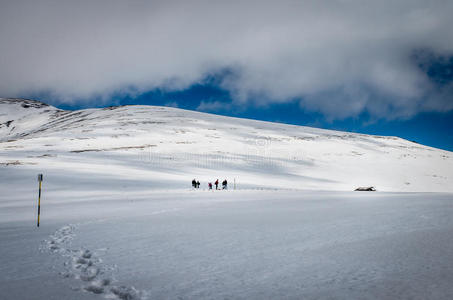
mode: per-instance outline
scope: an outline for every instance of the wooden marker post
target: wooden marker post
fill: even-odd
[[[38,204],[38,212],[37,223],[37,227],[39,227],[40,221],[40,203],[41,193],[41,189],[43,178],[43,174],[38,174],[39,189]]]

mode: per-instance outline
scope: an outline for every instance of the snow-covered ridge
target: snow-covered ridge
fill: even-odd
[[[380,191],[444,191],[453,192],[453,153],[417,144],[400,138],[367,135],[227,117],[167,107],[145,106],[127,106],[71,111],[64,111],[37,101],[17,99],[0,99],[0,163],[5,167],[26,170],[36,168],[57,174],[68,169],[77,171],[77,176],[98,175],[94,178],[116,174],[124,182],[142,183],[155,188],[179,188],[187,186],[193,177],[200,179],[203,185],[218,178],[228,178],[231,184],[236,180],[238,188],[274,188],[297,189],[351,190],[359,186],[375,186]]]
[[[61,110],[38,101],[22,99],[0,98],[0,141],[9,136],[19,135],[43,125],[56,115]]]

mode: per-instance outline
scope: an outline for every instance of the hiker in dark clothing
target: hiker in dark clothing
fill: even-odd
[[[196,183],[196,188],[200,188],[200,183],[198,180]]]
[[[222,189],[227,189],[227,180],[225,179],[222,183]]]
[[[194,178],[192,181],[192,187],[195,188],[196,188],[196,181]]]
[[[212,184],[210,181],[208,184],[209,190],[212,190],[213,185]]]
[[[218,178],[215,182],[216,190],[218,190],[219,181]]]

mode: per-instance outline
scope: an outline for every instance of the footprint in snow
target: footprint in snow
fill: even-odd
[[[96,256],[95,253],[88,249],[71,249],[71,242],[75,236],[76,225],[69,224],[59,229],[46,240],[45,244],[48,251],[69,258],[64,264],[66,271],[61,273],[64,278],[74,278],[83,282],[82,290],[96,294],[103,294],[106,298],[126,300],[141,300],[147,298],[146,292],[136,290],[133,286],[115,285],[116,281],[108,276],[109,271],[114,269],[104,265],[101,259]]]

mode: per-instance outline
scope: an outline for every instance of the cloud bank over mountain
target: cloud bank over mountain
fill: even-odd
[[[136,95],[154,89],[182,90],[202,81],[209,76],[217,77],[219,86],[229,91],[233,100],[232,105],[263,105],[280,102],[299,101],[302,108],[319,112],[332,119],[340,119],[366,112],[373,116],[390,118],[409,117],[424,111],[448,111],[453,109],[453,83],[450,71],[453,64],[453,20],[451,16],[453,1],[326,1],[120,1],[116,0],[84,1],[0,1],[0,95],[6,97],[49,93],[63,102],[69,103],[83,99],[107,100],[113,94]],[[447,80],[433,80],[432,61],[447,69],[444,75]]]

